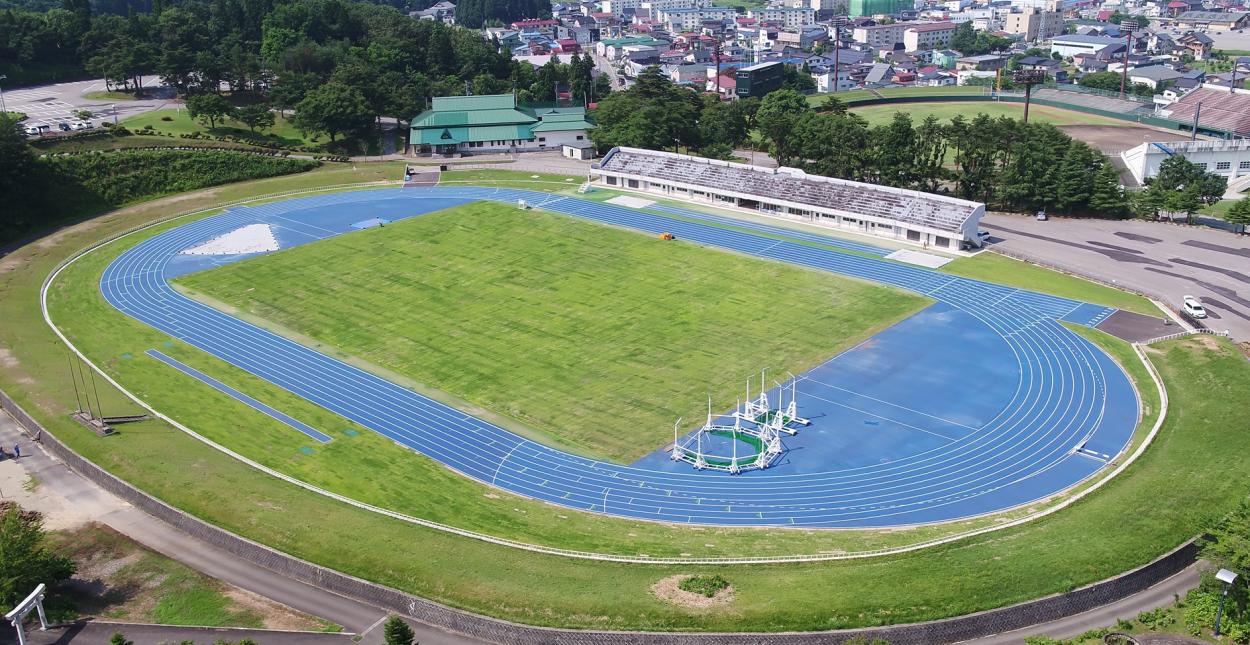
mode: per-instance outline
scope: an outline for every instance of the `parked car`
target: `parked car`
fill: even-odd
[[[1208,316],[1204,307],[1195,297],[1186,294],[1183,298],[1183,309],[1188,315],[1196,319],[1204,319]]]
[[[71,131],[71,125],[67,122],[57,122],[58,129],[62,131],[67,132]]]
[[[87,121],[76,121],[71,127],[75,130],[85,130],[94,128],[93,124]]]
[[[50,126],[43,124],[33,124],[31,125],[25,126],[24,130],[27,135],[32,136],[39,136],[50,131]]]

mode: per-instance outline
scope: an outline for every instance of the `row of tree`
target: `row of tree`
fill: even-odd
[[[832,96],[819,111],[812,108],[804,95],[789,89],[776,90],[759,101],[751,99],[727,103],[674,84],[656,70],[646,70],[631,89],[613,94],[593,111],[598,126],[590,135],[600,152],[619,145],[655,149],[685,149],[712,158],[731,158],[734,148],[747,144],[753,131],[778,163],[800,167],[815,174],[947,194],[984,202],[994,208],[1027,212],[1042,209],[1071,214],[1092,214],[1117,217],[1129,215],[1132,207],[1115,168],[1097,151],[1047,124],[1028,124],[1005,117],[993,119],[981,113],[972,118],[957,117],[946,124],[931,116],[917,125],[906,112],[898,112],[890,123],[873,127]]]
[[[406,118],[421,111],[433,96],[460,94],[483,87],[534,92],[542,97],[552,90],[532,87],[537,80],[530,65],[512,61],[510,54],[472,30],[431,21],[415,21],[393,7],[348,0],[181,0],[153,0],[151,10],[127,15],[93,14],[89,0],[63,0],[64,7],[43,12],[16,9],[0,10],[0,66],[57,66],[105,77],[112,86],[141,93],[144,75],[157,75],[180,94],[215,93],[222,89],[260,94],[279,108],[292,109],[314,89],[331,82],[353,88],[374,119],[382,115]],[[537,9],[515,0],[484,0],[493,18],[515,19],[530,17]]]

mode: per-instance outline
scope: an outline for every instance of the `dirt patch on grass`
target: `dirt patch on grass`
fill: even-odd
[[[1125,125],[1099,125],[1085,124],[1056,126],[1062,131],[1074,138],[1082,141],[1103,152],[1120,152],[1146,142],[1162,142],[1188,139],[1188,135],[1137,125],[1130,125],[1127,121]]]
[[[700,594],[684,591],[678,586],[683,581],[694,576],[683,574],[666,577],[654,584],[650,589],[651,593],[663,601],[691,611],[710,611],[725,607],[731,603],[734,597],[734,590],[732,585],[721,590],[711,597],[707,597]]]
[[[263,617],[263,621],[265,629],[295,631],[317,631],[323,626],[309,615],[298,612],[284,605],[279,604],[253,593],[236,587],[228,587],[222,592],[231,602],[231,609],[238,612],[249,612]]]

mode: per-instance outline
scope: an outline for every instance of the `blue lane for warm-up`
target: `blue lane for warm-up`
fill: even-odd
[[[1059,324],[1063,320],[1092,325],[1111,311],[1061,298],[961,278],[878,258],[866,244],[850,253],[796,242],[796,232],[755,223],[719,222],[707,214],[690,211],[648,212],[568,197],[510,189],[430,187],[340,193],[241,208],[163,232],[126,251],[106,269],[100,284],[106,300],[122,312],[484,483],[519,494],[578,509],[651,520],[726,525],[786,525],[816,527],[879,527],[948,520],[996,511],[1047,497],[1091,475],[1106,464],[1089,453],[1116,455],[1125,447],[1137,422],[1138,402],[1127,376],[1103,351]],[[170,277],[213,265],[181,254],[182,250],[252,223],[270,223],[284,248],[349,231],[351,224],[374,216],[395,220],[474,200],[518,201],[592,221],[654,233],[671,230],[681,240],[879,282],[926,295],[939,302],[924,313],[800,377],[803,393],[827,408],[828,414],[794,439],[786,466],[736,477],[649,464],[617,465],[569,454],[522,437],[178,294],[167,284]],[[908,324],[923,341],[906,341]],[[822,437],[836,449],[817,449]]]
[[[145,353],[183,373],[202,382],[219,391],[272,418],[293,428],[315,440],[322,443],[330,443],[331,437],[235,389],[155,349],[149,349]]]

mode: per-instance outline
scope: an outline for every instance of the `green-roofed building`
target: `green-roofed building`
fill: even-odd
[[[410,142],[414,151],[420,154],[451,154],[459,152],[484,152],[558,150],[564,143],[581,143],[588,140],[587,131],[595,126],[586,120],[586,110],[582,107],[545,107],[519,106],[513,94],[439,97],[433,99],[432,108],[413,118],[411,123]]]

